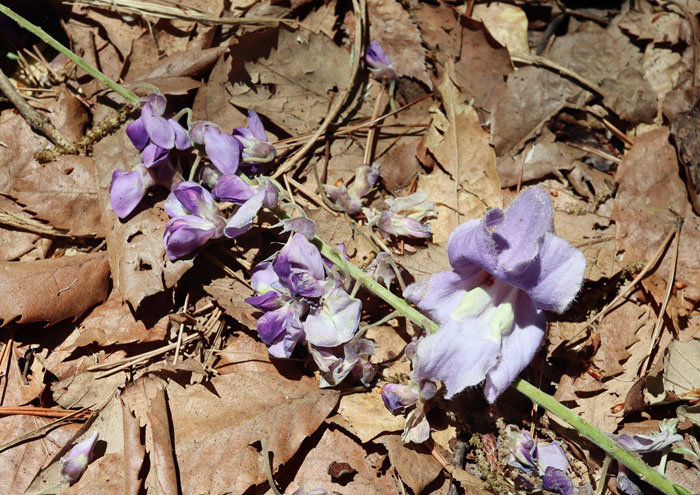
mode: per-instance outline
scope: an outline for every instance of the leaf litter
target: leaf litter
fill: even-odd
[[[543,187],[554,208],[554,231],[586,255],[584,287],[572,306],[549,325],[547,341],[522,376],[607,433],[658,431],[659,420],[676,417],[690,453],[698,423],[699,238],[696,115],[698,92],[691,61],[699,39],[692,3],[638,2],[638,8],[579,9],[481,2],[458,9],[449,4],[370,0],[357,3],[368,12],[369,38],[382,44],[398,79],[391,95],[363,69],[332,126],[294,169],[278,178],[287,195],[316,223],[316,235],[334,247],[341,243],[350,263],[365,268],[384,250],[407,283],[450,268],[444,247],[455,226],[512,203],[520,189]],[[277,227],[263,233],[257,228],[231,242],[215,241],[194,256],[169,260],[161,241],[169,218],[161,209],[168,191],[154,187],[129,217],[118,219],[109,202],[114,170],[132,171],[142,160],[121,126],[105,132],[76,155],[40,164],[33,155],[51,145],[4,101],[0,121],[0,268],[0,317],[4,331],[0,349],[0,446],[84,406],[91,419],[70,419],[40,436],[0,451],[0,472],[8,494],[38,493],[60,482],[61,455],[98,430],[98,452],[77,484],[59,484],[56,493],[270,493],[270,482],[286,493],[482,493],[527,492],[503,452],[506,422],[567,443],[575,487],[598,479],[604,456],[551,414],[529,415],[530,403],[509,391],[489,410],[480,387],[432,403],[427,411],[433,439],[420,445],[403,442],[404,418],[386,408],[381,386],[410,384],[410,345],[420,333],[417,326],[394,317],[363,288],[354,294],[363,304],[358,326],[375,349],[366,359],[378,371],[365,387],[354,376],[331,388],[318,388],[328,379],[311,344],[285,360],[270,354],[259,336],[261,311],[250,304],[252,267],[271,258],[285,242]],[[177,14],[141,14],[119,0],[104,8],[81,2],[65,10],[61,21],[74,52],[135,91],[144,82],[171,96],[172,113],[191,105],[195,119],[212,120],[226,133],[249,122],[248,109],[257,111],[282,161],[315,132],[350,81],[357,15],[349,2],[267,4],[190,2],[214,21],[203,24]],[[44,45],[36,45],[56,74],[24,83],[28,61],[8,73],[25,98],[72,142],[104,125],[119,103],[95,80]],[[383,237],[370,216],[417,191],[437,203],[429,240]],[[365,211],[350,218],[325,203],[325,185],[351,187],[366,160],[380,162],[380,178],[362,200]],[[698,471],[697,456],[668,453],[667,477],[691,490]],[[36,43],[25,36],[3,47],[13,54]],[[187,155],[172,150],[173,167],[187,172]],[[294,19],[291,23],[247,21],[263,16]],[[278,221],[261,212],[259,221],[269,227]]]

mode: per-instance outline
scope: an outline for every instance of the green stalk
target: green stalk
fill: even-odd
[[[0,4],[0,12],[11,18],[21,26],[35,35],[42,40],[67,57],[79,67],[91,75],[96,79],[123,97],[130,103],[134,104],[140,99],[137,95],[113,81],[104,74],[92,67],[83,59],[75,54],[39,27],[31,23],[4,5]]]
[[[661,474],[646,464],[638,457],[631,454],[619,446],[598,428],[588,423],[555,399],[527,382],[518,378],[511,386],[531,400],[565,421],[573,427],[583,436],[598,446],[611,456],[626,466],[643,480],[666,495],[692,495],[687,490],[671,482]],[[365,286],[368,290],[391,306],[402,316],[431,333],[437,332],[439,326],[414,308],[404,299],[394,294],[346,259],[339,250],[330,246],[317,236],[313,241],[319,249],[321,254],[342,270]],[[0,4],[0,11],[65,55],[85,71],[133,104],[139,100],[137,95],[119,85],[76,55],[42,30],[4,6]],[[278,208],[273,212],[282,219],[290,218],[285,212]]]

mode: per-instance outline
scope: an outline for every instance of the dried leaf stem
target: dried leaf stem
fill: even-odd
[[[576,429],[579,433],[637,474],[640,478],[666,495],[692,495],[687,490],[669,481],[666,477],[649,466],[638,457],[628,452],[617,444],[606,434],[586,421],[552,397],[519,377],[511,386],[534,402],[560,418]],[[391,306],[402,316],[430,333],[434,333],[440,328],[437,324],[414,308],[404,299],[394,294],[346,259],[338,249],[332,247],[316,236],[314,242],[324,257],[362,284],[371,292]],[[351,91],[359,68],[363,45],[362,40],[366,16],[366,0],[353,0],[357,21],[352,84],[348,85],[342,98],[337,99],[331,111],[311,140],[280,169],[276,175],[280,175],[289,170],[298,160],[302,158],[324,132],[339,113],[343,101]],[[139,99],[135,94],[117,84],[38,28],[0,4],[0,12],[4,13],[65,55],[83,69],[132,103]],[[120,368],[128,367],[136,362],[175,348],[174,343],[159,349],[127,360]],[[659,258],[675,233],[675,227],[669,234],[655,257]],[[648,264],[631,285],[635,285],[656,262]],[[24,438],[0,446],[0,452],[24,440]],[[282,219],[290,217],[282,210],[278,208],[273,212]],[[42,431],[53,424],[67,420],[68,416],[43,427]],[[198,337],[194,334],[184,338],[183,343]],[[104,365],[97,365],[89,370],[104,369]],[[615,300],[619,300],[630,289],[626,289]]]

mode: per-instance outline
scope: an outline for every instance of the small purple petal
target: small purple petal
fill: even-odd
[[[131,214],[145,196],[147,189],[144,184],[144,179],[146,176],[141,170],[137,170],[126,172],[119,170],[115,170],[113,174],[109,192],[110,192],[110,202],[113,210],[119,218],[125,218]]]
[[[245,298],[245,302],[265,312],[273,311],[279,308],[282,304],[282,298],[279,293],[273,290],[260,295]]]
[[[212,195],[218,200],[232,202],[236,204],[241,205],[254,196],[256,192],[256,188],[246,182],[238,176],[234,174],[223,174],[219,179],[216,185],[212,191]]]
[[[573,483],[565,473],[558,469],[552,467],[548,467],[542,479],[542,487],[545,491],[559,495],[574,495],[574,488]]]
[[[491,273],[495,273],[498,265],[498,255],[495,242],[483,220],[475,219],[464,222],[459,226],[448,236],[447,249],[450,263],[456,271],[473,270],[474,265],[478,266]]]
[[[159,115],[149,102],[143,106],[141,117],[147,132],[152,142],[161,147],[169,150],[175,146],[175,131],[166,119]]]
[[[146,145],[141,154],[142,162],[147,168],[155,167],[160,165],[164,163],[168,158],[169,153],[167,149],[160,147],[153,143]]]
[[[298,233],[293,235],[278,254],[274,262],[274,267],[280,278],[285,279],[287,283],[294,293],[307,297],[319,297],[323,294],[324,290],[320,283],[325,277],[325,271],[322,259],[317,247],[307,240],[303,235]]]
[[[358,328],[360,319],[362,306],[360,301],[352,297],[340,288],[334,288],[323,298],[321,306],[307,316],[304,327],[307,342],[313,345],[323,347],[334,347],[348,342],[354,335]]]
[[[259,191],[243,204],[228,221],[224,230],[225,235],[232,239],[246,232],[251,228],[256,217],[259,211],[262,207],[263,202],[265,198],[265,191]]]
[[[285,232],[300,233],[305,236],[308,240],[312,240],[315,236],[315,229],[316,231],[315,223],[310,219],[303,217],[296,217],[283,220],[275,226],[281,225],[283,234]]]
[[[618,463],[618,474],[616,480],[616,484],[619,491],[625,495],[643,495],[643,493],[639,486],[637,477],[630,473],[628,471],[623,465]]]
[[[153,93],[140,100],[151,105],[152,109],[157,112],[158,115],[163,115],[166,109],[167,103],[167,99],[162,95],[157,93]]]
[[[545,471],[552,467],[564,473],[568,470],[569,464],[567,457],[560,445],[556,441],[542,445],[538,445],[536,453],[538,466],[541,471]]]
[[[403,236],[418,239],[431,237],[431,229],[430,224],[422,224],[419,220],[386,210],[381,212],[380,217],[378,222],[378,226],[382,232],[390,235]]]
[[[191,214],[205,217],[211,214],[215,213],[214,201],[211,193],[199,184],[191,181],[184,181],[177,186],[172,192],[184,208]]]
[[[205,121],[194,121],[191,126],[188,133],[189,137],[194,144],[203,145],[204,143],[204,131],[206,127],[213,125],[211,122]]]
[[[212,163],[224,174],[234,174],[238,168],[240,156],[240,146],[237,140],[231,135],[224,133],[214,126],[207,126],[203,131],[205,150]]]
[[[91,436],[74,446],[68,454],[61,459],[61,474],[64,480],[72,483],[78,480],[82,475],[86,469],[88,464],[92,461],[93,451],[95,445],[98,437],[98,433],[96,430]]]
[[[256,266],[251,276],[251,287],[257,292],[262,294],[268,291],[273,290],[279,291],[281,288],[281,282],[276,272],[274,271],[273,264],[269,262],[262,262]]]
[[[374,77],[380,80],[392,81],[397,78],[396,72],[393,69],[391,61],[382,48],[378,41],[374,40],[370,44],[366,51],[365,60],[369,69]]]
[[[131,141],[134,146],[139,150],[143,150],[149,142],[149,136],[147,131],[142,117],[140,117],[128,125],[127,124],[126,131],[127,135]]]
[[[337,206],[343,209],[348,215],[357,215],[362,209],[362,203],[356,198],[351,197],[349,192],[345,185],[338,186],[325,186],[327,195],[333,202]]]
[[[174,144],[176,149],[181,150],[185,150],[190,148],[190,143],[187,132],[174,118],[170,118],[167,120],[174,132]]]
[[[387,384],[382,387],[381,394],[385,407],[395,414],[418,402],[418,392],[417,387],[398,384]]]
[[[205,244],[208,240],[216,235],[217,229],[213,223],[203,218],[193,215],[189,215],[171,218],[166,227],[164,234],[164,243],[168,257],[173,260],[186,256]]]
[[[248,127],[251,131],[253,136],[258,140],[263,141],[267,141],[267,136],[263,125],[258,115],[253,109],[248,111]]]

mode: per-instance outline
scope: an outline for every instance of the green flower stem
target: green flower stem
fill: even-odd
[[[594,443],[611,456],[625,465],[642,479],[666,495],[692,495],[688,491],[677,485],[672,483],[660,473],[650,467],[638,457],[631,454],[619,446],[603,432],[587,422],[552,397],[522,379],[516,379],[512,386],[531,400],[565,421],[577,430],[580,434]],[[373,279],[363,271],[345,259],[342,253],[317,237],[312,241],[317,245],[322,255],[353,278],[363,284],[368,290],[391,306],[402,316],[431,333],[437,332],[439,326],[414,308],[404,299],[394,294]],[[113,81],[72,52],[42,30],[16,14],[8,8],[0,4],[0,11],[65,55],[77,65],[98,80],[119,94],[132,104],[138,101],[138,96]],[[281,219],[290,218],[282,209],[278,208],[273,211]]]
[[[29,31],[67,57],[79,67],[91,75],[96,79],[120,95],[132,104],[136,103],[139,99],[137,95],[113,81],[104,74],[92,67],[83,59],[75,54],[43,30],[17,14],[6,6],[0,4],[0,12],[11,18],[21,26]]]

